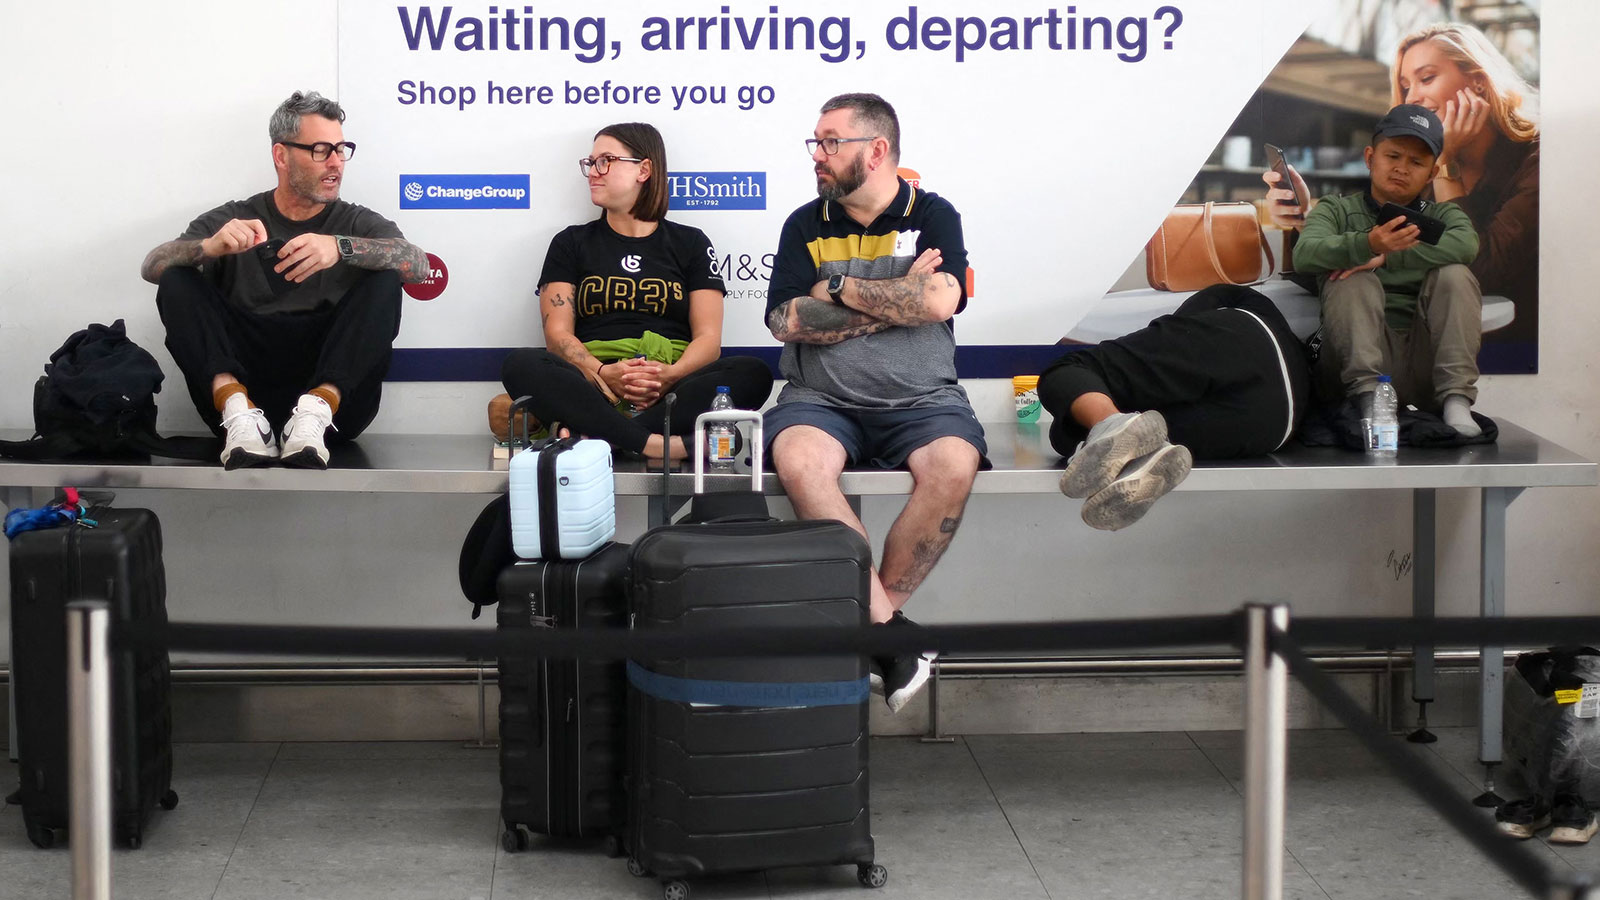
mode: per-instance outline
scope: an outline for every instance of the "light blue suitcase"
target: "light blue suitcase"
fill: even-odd
[[[513,551],[523,559],[583,559],[613,538],[615,531],[615,503],[611,448],[605,440],[565,438],[517,454],[510,462],[510,505]]]

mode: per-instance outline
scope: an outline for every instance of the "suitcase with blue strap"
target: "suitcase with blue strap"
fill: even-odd
[[[880,887],[887,875],[875,862],[868,803],[868,672],[866,659],[855,654],[805,657],[653,659],[629,662],[629,868],[636,874],[652,873],[664,881],[668,899],[688,897],[688,877],[793,866],[855,865],[864,884]],[[630,627],[654,631],[823,626],[854,628],[869,624],[870,548],[856,532],[836,521],[790,522],[736,517],[706,523],[657,527],[635,541],[629,564]],[[702,480],[697,459],[697,495]]]

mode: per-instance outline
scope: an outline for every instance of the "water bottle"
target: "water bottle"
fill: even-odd
[[[707,448],[707,470],[712,473],[730,473],[734,471],[735,448],[738,442],[736,424],[723,422],[708,423],[706,430]],[[710,407],[711,411],[734,410],[729,386],[718,386],[716,395]]]
[[[1389,375],[1380,375],[1373,399],[1371,437],[1368,447],[1368,454],[1379,457],[1393,457],[1397,455],[1398,441],[1398,399]]]

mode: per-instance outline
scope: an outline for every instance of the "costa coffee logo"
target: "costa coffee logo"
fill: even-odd
[[[444,292],[449,280],[448,268],[439,257],[431,253],[426,253],[430,275],[425,281],[403,284],[404,291],[411,297],[420,301],[431,301]]]

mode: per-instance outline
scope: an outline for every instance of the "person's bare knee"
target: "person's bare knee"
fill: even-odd
[[[906,462],[915,482],[914,492],[951,499],[963,504],[971,489],[981,458],[976,448],[969,442],[959,437],[947,436],[920,447],[907,457]]]
[[[774,438],[771,448],[772,460],[785,491],[799,514],[806,516],[820,502],[842,501],[838,478],[848,460],[843,446],[827,432],[813,426],[797,425],[785,429]]]

